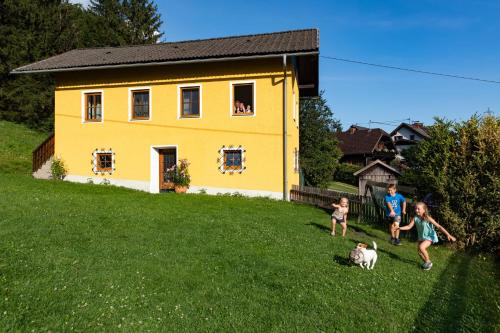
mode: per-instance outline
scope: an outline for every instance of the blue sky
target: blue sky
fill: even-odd
[[[307,28],[320,28],[320,51],[321,55],[423,70],[483,78],[500,81],[500,0],[413,0],[285,1],[205,1],[186,0],[182,1],[156,1],[163,20],[164,41],[171,41],[268,32]],[[339,62],[320,58],[320,89],[325,90],[325,95],[336,116],[346,127],[353,123],[366,124],[370,121],[392,121],[406,118],[431,123],[434,116],[458,120],[466,119],[475,113],[482,113],[490,108],[496,115],[500,115],[500,84],[492,84],[390,70]],[[388,130],[394,127],[374,124]]]

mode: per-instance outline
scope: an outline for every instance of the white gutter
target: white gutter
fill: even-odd
[[[198,63],[217,62],[241,60],[249,60],[282,57],[286,57],[286,55],[278,54],[272,54],[268,55],[247,56],[205,59],[197,59],[189,60],[169,61],[142,63],[121,64],[115,65],[89,66],[79,67],[73,67],[53,69],[33,70],[28,70],[24,71],[19,69],[27,66],[25,66],[12,70],[9,74],[21,74],[44,73],[64,72],[79,71],[102,69],[112,69],[123,68],[140,67],[157,66],[170,65],[185,64]],[[310,52],[302,52],[287,54],[289,56],[295,56],[316,55],[320,53],[317,51]]]
[[[283,91],[283,200],[288,201],[288,190],[287,157],[287,56],[285,53],[283,56],[283,68],[284,72]]]

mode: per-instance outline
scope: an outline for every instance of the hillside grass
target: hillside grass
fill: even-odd
[[[24,125],[14,123],[0,120],[0,173],[19,174],[31,174],[32,152],[41,142],[48,137],[48,133],[38,131],[26,128]]]
[[[472,256],[441,245],[430,248],[431,257],[435,265],[431,271],[421,271],[415,243],[405,242],[399,247],[388,244],[386,231],[374,226],[350,223],[347,239],[329,236],[329,217],[327,213],[309,206],[271,200],[223,196],[161,194],[155,195],[109,186],[37,180],[18,173],[22,168],[14,168],[14,174],[0,171],[0,331],[91,331],[241,332],[353,332],[434,332],[496,332],[500,331],[499,310],[498,266],[491,257]],[[371,243],[372,239],[378,243],[379,261],[372,272],[348,264],[348,254],[358,241]]]
[[[337,181],[332,181],[328,183],[328,188],[333,190],[350,193],[353,194],[358,194],[358,187],[345,183]]]

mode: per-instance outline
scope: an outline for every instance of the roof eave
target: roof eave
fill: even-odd
[[[230,61],[247,60],[283,57],[283,55],[290,56],[295,56],[318,55],[320,50],[315,50],[311,51],[284,53],[277,53],[261,55],[231,57],[211,58],[192,59],[188,60],[168,61],[153,62],[110,65],[87,66],[79,67],[73,67],[49,69],[35,70],[18,70],[23,67],[12,70],[9,74],[26,74],[49,73],[81,71],[103,69],[129,68],[134,67],[161,66],[165,65],[188,64],[193,63],[216,62]]]

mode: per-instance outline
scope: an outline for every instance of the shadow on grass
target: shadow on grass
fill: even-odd
[[[377,252],[387,254],[391,259],[400,261],[404,263],[409,264],[414,266],[418,263],[414,260],[407,259],[400,256],[392,252],[382,249],[378,247]],[[368,242],[355,239],[350,239],[357,244],[358,243],[364,243],[366,244]],[[371,244],[367,244],[371,247],[374,245],[370,243]]]
[[[330,228],[319,223],[313,222],[308,222],[310,223],[306,223],[306,225],[310,225],[315,227],[323,232],[331,233],[331,229]]]
[[[470,309],[476,308],[491,299],[492,295],[483,295],[478,290],[476,284],[478,283],[472,275],[471,266],[472,258],[468,255],[460,254],[455,254],[449,261],[446,269],[444,269],[430,294],[430,297],[418,313],[413,326],[415,332],[468,332],[472,331],[483,332],[491,332],[495,331],[495,317],[485,313],[470,313]]]
[[[340,265],[347,266],[351,266],[351,264],[348,258],[337,255],[336,254],[333,258],[333,262],[334,262]]]

